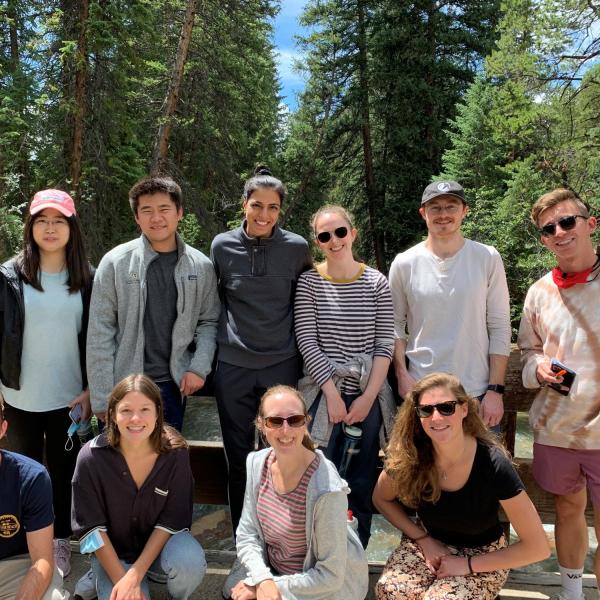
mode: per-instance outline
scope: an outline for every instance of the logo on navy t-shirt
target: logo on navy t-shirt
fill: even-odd
[[[19,531],[21,527],[19,521],[15,515],[5,514],[0,516],[0,538],[8,539],[15,536]]]

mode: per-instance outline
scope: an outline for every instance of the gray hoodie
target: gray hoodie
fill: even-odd
[[[148,240],[143,236],[114,248],[103,257],[96,272],[91,302],[87,342],[87,366],[92,408],[94,412],[105,412],[110,393],[115,384],[128,374],[144,372],[144,312],[146,300],[146,275],[149,264],[157,255]],[[177,236],[178,259],[174,271],[177,294],[177,316],[173,327],[170,369],[173,380],[178,384],[187,370],[205,379],[210,371],[216,344],[216,334],[220,307],[214,270],[210,260],[199,251],[187,245]]]
[[[284,600],[363,600],[368,592],[368,565],[364,550],[353,527],[347,523],[347,496],[349,488],[330,461],[318,449],[319,465],[308,484],[306,502],[306,536],[308,548],[302,573],[274,576],[269,567],[265,543],[256,507],[262,471],[271,448],[249,454],[247,460],[247,479],[243,513],[236,533],[238,558],[225,584],[224,594],[229,597],[232,587],[242,579],[249,585],[254,585],[266,579],[274,580]]]

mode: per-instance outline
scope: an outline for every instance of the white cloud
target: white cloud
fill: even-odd
[[[301,53],[295,50],[280,48],[278,48],[276,54],[278,73],[284,87],[295,85],[305,85],[305,78],[303,74],[294,69],[294,65],[295,61],[301,58]]]

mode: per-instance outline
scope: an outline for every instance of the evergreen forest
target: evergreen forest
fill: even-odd
[[[214,234],[240,223],[242,185],[257,163],[265,164],[287,184],[288,192],[280,224],[309,238],[309,216],[323,203],[341,203],[353,212],[359,232],[357,256],[386,273],[394,256],[422,239],[426,230],[418,213],[421,191],[433,178],[448,177],[463,183],[471,210],[464,227],[466,236],[496,246],[505,260],[516,324],[526,289],[551,263],[528,216],[531,204],[541,194],[561,185],[572,189],[598,213],[600,209],[600,4],[599,0],[307,0],[301,19],[307,33],[297,40],[303,56],[297,65],[306,80],[295,112],[282,107],[273,39],[273,19],[282,6],[275,0],[0,0],[0,259],[18,250],[23,210],[36,190],[56,186],[73,194],[82,220],[91,261],[96,264],[107,250],[137,234],[126,195],[133,182],[149,173],[169,173],[183,187],[186,215],[181,228],[185,240],[207,252]]]

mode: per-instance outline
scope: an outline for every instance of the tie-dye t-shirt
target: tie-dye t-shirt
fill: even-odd
[[[526,388],[540,388],[536,375],[536,369],[539,362],[556,358],[577,373],[568,396],[564,396],[548,386],[541,387],[531,407],[529,419],[537,443],[559,447],[581,449],[600,449],[600,277],[596,271],[596,277],[584,284],[578,284],[566,289],[560,289],[553,281],[550,272],[530,287],[525,300],[517,344],[522,351],[523,382]]]

